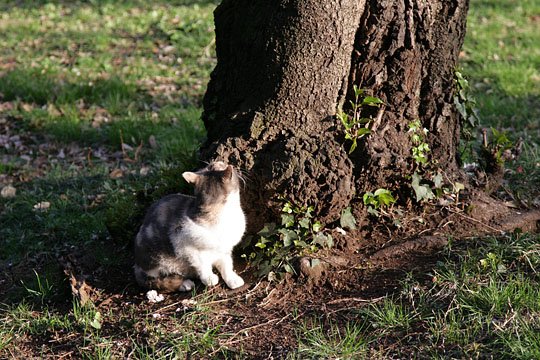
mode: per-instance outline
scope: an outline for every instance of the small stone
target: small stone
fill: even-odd
[[[8,186],[3,187],[1,191],[0,192],[0,196],[3,198],[12,198],[16,196],[16,188],[11,185],[6,185]]]

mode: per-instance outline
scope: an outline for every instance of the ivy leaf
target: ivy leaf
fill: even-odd
[[[266,223],[262,229],[257,234],[263,237],[266,237],[274,235],[276,232],[275,227],[276,229],[276,224],[274,223]]]
[[[379,205],[383,205],[387,206],[395,202],[396,200],[392,195],[390,191],[386,189],[377,189],[374,194],[374,196],[378,198]]]
[[[465,189],[465,188],[464,184],[463,184],[459,182],[455,182],[454,184],[453,182],[453,187],[454,193],[458,193],[460,191]]]
[[[340,222],[340,226],[343,228],[351,230],[356,230],[356,221],[353,215],[352,214],[351,209],[352,208],[348,207],[344,209],[343,209],[341,213]]]
[[[289,214],[293,213],[292,205],[288,202],[286,202],[283,207],[282,210],[283,213],[287,213]]]
[[[291,245],[293,241],[298,239],[298,235],[295,231],[288,229],[281,229],[277,230],[282,234],[282,238],[284,246],[287,247],[291,246]]]
[[[436,173],[438,174],[434,175],[432,179],[434,183],[434,185],[436,189],[440,189],[442,186],[443,182],[443,178],[441,173]]]
[[[285,271],[289,273],[295,273],[294,269],[293,268],[290,264],[285,264],[284,267]]]
[[[321,233],[317,233],[314,237],[313,239],[313,243],[316,244],[320,245],[322,247],[331,248],[334,244],[332,236]]]
[[[290,214],[282,214],[281,216],[282,220],[281,224],[287,228],[294,226],[295,218],[294,220],[294,215]]]
[[[266,247],[266,243],[267,243],[270,241],[264,237],[261,236],[261,237],[257,243],[256,242],[255,247],[262,249],[265,249]]]
[[[100,312],[96,312],[94,315],[93,320],[89,322],[89,325],[96,329],[101,329],[101,316]]]
[[[310,219],[305,217],[298,222],[301,228],[308,229],[309,229],[310,225]]]
[[[420,182],[422,178],[419,174],[415,172],[412,176],[412,183],[411,185],[415,192],[417,202],[428,200],[434,199],[434,195],[430,187],[426,185],[421,185]]]

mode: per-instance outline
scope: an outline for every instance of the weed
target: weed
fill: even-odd
[[[22,283],[25,289],[32,297],[37,297],[40,301],[43,305],[49,297],[54,293],[54,285],[49,283],[49,281],[46,277],[42,278],[34,268],[33,270],[35,277],[35,284],[36,288],[34,289]]]
[[[383,332],[391,331],[397,329],[408,330],[414,321],[419,317],[417,313],[413,311],[403,304],[391,299],[385,299],[380,303],[374,303],[360,311],[366,318],[365,320],[371,324],[375,328],[379,329]]]

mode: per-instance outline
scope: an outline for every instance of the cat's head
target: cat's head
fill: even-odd
[[[240,177],[236,170],[232,166],[220,161],[216,161],[209,164],[204,168],[196,172],[184,172],[182,175],[186,181],[194,185],[195,194],[202,202],[210,204],[223,202],[227,199],[229,194],[238,193],[240,186]]]

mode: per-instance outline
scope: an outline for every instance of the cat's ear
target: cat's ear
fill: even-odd
[[[228,165],[224,171],[224,178],[226,179],[230,179],[232,178],[233,168],[231,165]]]
[[[199,176],[198,174],[191,172],[184,172],[182,175],[185,180],[189,183],[193,183],[194,184],[197,180]]]

